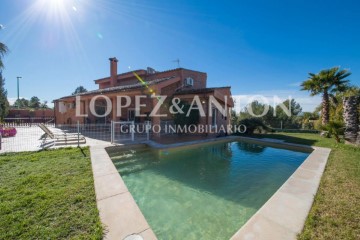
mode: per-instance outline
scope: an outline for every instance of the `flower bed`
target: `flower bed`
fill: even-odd
[[[10,137],[15,136],[17,132],[15,128],[11,127],[7,127],[9,128],[0,128],[0,132],[2,137]]]

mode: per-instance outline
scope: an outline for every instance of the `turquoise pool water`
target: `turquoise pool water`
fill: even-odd
[[[109,154],[127,186],[151,227],[159,239],[229,239],[278,189],[307,157],[309,153],[299,152],[269,147],[243,142],[230,142],[169,150],[157,150],[147,147],[134,147]]]

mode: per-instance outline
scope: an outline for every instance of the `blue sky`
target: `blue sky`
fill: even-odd
[[[29,98],[34,95],[49,101],[70,94],[77,86],[82,85],[89,90],[97,88],[93,80],[109,75],[109,57],[116,56],[119,60],[118,72],[124,72],[133,69],[152,67],[159,71],[176,68],[178,64],[172,61],[179,58],[181,67],[208,72],[208,87],[231,85],[233,95],[246,95],[259,94],[267,96],[277,95],[285,100],[289,94],[299,101],[305,110],[312,110],[320,101],[320,97],[310,98],[307,92],[300,92],[298,86],[300,82],[306,79],[308,72],[317,72],[322,69],[337,66],[349,69],[353,74],[349,77],[354,85],[360,85],[360,1],[287,1],[259,1],[255,0],[237,1],[139,0],[2,0],[0,6],[0,22],[5,28],[0,31],[0,40],[8,45],[11,51],[4,59],[6,69],[3,72],[9,99],[16,98],[16,76],[22,76],[20,84],[20,97]]]

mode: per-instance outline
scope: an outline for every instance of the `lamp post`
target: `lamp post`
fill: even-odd
[[[17,93],[18,107],[19,109],[19,79],[23,77],[19,77],[18,75],[17,80]]]

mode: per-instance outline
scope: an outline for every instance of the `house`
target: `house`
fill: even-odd
[[[156,71],[151,68],[137,70],[118,74],[117,71],[117,64],[118,60],[115,58],[110,58],[110,76],[95,80],[95,84],[98,84],[98,89],[75,95],[67,96],[54,100],[55,110],[55,118],[56,124],[72,124],[78,121],[81,123],[108,123],[111,121],[134,121],[141,124],[145,121],[150,121],[154,124],[159,124],[164,121],[172,121],[173,115],[169,114],[173,98],[175,97],[187,102],[191,103],[196,95],[198,101],[196,106],[200,104],[207,116],[200,116],[200,124],[215,126],[230,124],[230,118],[222,113],[220,106],[230,112],[234,104],[231,95],[230,87],[221,87],[207,88],[207,73],[181,68],[164,71]],[[153,114],[154,110],[159,106],[160,96],[168,96],[157,112],[157,114]],[[215,99],[218,104],[214,106],[208,103]],[[92,107],[95,108],[95,112],[90,111]]]
[[[52,109],[47,108],[35,109],[22,109],[13,108],[9,109],[9,112],[6,118],[34,118],[38,119],[42,118],[45,119],[54,118],[54,110]]]

